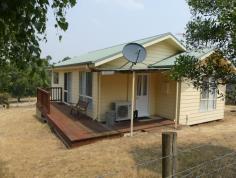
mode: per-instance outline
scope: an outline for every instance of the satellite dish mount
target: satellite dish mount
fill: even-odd
[[[131,68],[138,63],[140,63],[144,61],[146,57],[146,49],[141,45],[137,43],[130,43],[126,45],[125,45],[122,52],[124,57],[130,62],[132,63],[132,64]]]
[[[135,43],[130,43],[126,45],[125,45],[122,52],[124,57],[130,62],[132,63],[131,68],[138,63],[140,63],[144,61],[146,57],[146,50],[142,45]],[[133,136],[133,126],[134,112],[135,94],[135,72],[136,71],[132,70],[132,89],[131,106],[131,115],[130,132],[130,136]]]

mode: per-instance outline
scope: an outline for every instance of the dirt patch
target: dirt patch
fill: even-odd
[[[126,137],[101,141],[74,149],[68,150],[55,135],[52,134],[48,126],[38,121],[35,117],[35,108],[31,107],[27,108],[12,108],[8,110],[0,110],[0,177],[17,177],[21,178],[30,177],[81,177],[97,177],[101,175],[104,177],[134,177],[138,175],[141,177],[157,177],[160,173],[160,167],[155,166],[161,162],[154,164],[149,164],[137,167],[146,161],[161,156],[161,131],[174,130],[172,127],[165,127],[153,130],[149,132],[135,134],[134,138]],[[213,122],[190,127],[184,127],[178,131],[178,144],[179,150],[184,150],[188,148],[202,146],[201,148],[192,152],[181,154],[180,158],[181,168],[201,162],[207,159],[211,159],[218,155],[224,154],[236,150],[236,112],[230,112],[236,110],[236,106],[227,106],[225,113],[225,120]]]

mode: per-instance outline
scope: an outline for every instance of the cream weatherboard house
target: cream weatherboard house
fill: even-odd
[[[205,91],[200,92],[193,87],[190,82],[177,82],[169,79],[168,75],[168,70],[174,65],[176,58],[179,54],[187,53],[196,57],[200,60],[204,60],[215,52],[214,50],[204,50],[200,52],[186,52],[185,46],[178,41],[171,33],[159,35],[135,41],[145,47],[147,52],[147,57],[143,62],[138,64],[133,67],[136,73],[135,88],[135,108],[140,118],[164,118],[174,120],[179,124],[190,125],[216,120],[224,119],[224,112],[225,102],[223,97],[217,97],[216,93]],[[87,54],[64,61],[57,64],[53,67],[52,87],[62,87],[62,97],[64,103],[77,103],[79,99],[89,102],[86,114],[95,120],[102,122],[107,120],[108,115],[115,103],[127,105],[128,109],[131,98],[132,75],[130,70],[131,64],[125,60],[122,54],[122,50],[125,44],[121,44],[115,46],[87,53]],[[225,93],[225,87],[220,87],[221,92]]]

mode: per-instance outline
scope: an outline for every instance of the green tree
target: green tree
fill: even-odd
[[[8,62],[7,67],[4,71],[0,71],[0,77],[4,77],[0,80],[0,93],[5,93],[5,92],[9,93],[12,97],[16,97],[19,102],[22,97],[27,96],[35,96],[37,87],[48,87],[49,85],[49,77],[48,73],[49,61],[46,59],[39,59],[38,58],[37,63],[33,63],[29,65],[23,69],[19,68],[15,65]]]
[[[19,71],[15,70],[11,72],[10,73],[10,80],[8,92],[10,93],[12,97],[16,97],[19,103],[22,97],[26,95],[26,90],[28,86],[29,82],[28,84],[27,76],[26,72],[22,71]]]
[[[171,73],[171,77],[176,80],[190,79],[196,88],[205,88],[208,84],[205,79],[211,77],[214,79],[213,85],[226,84],[235,83],[235,72],[232,65],[235,64],[236,54],[236,0],[187,0],[187,2],[190,7],[192,16],[192,20],[187,24],[186,32],[185,36],[188,49],[193,50],[202,50],[206,48],[215,48],[216,52],[212,55],[208,57],[205,61],[199,62],[195,57],[186,55],[182,55],[177,58],[176,65],[172,68]],[[227,58],[232,64],[231,64],[226,61],[222,60],[222,58]]]
[[[187,43],[190,47],[198,48],[212,47],[216,47],[222,51],[225,57],[232,60],[232,62],[235,62],[236,56],[236,1],[234,0],[187,0],[189,6],[192,14],[192,19],[187,25],[186,37]]]
[[[46,0],[1,0],[0,3],[0,69],[2,69],[6,66],[9,60],[10,62],[18,67],[23,68],[27,66],[30,62],[36,62],[39,58],[41,51],[39,45],[39,41],[46,40],[46,31],[47,13],[50,7],[53,10],[55,17],[56,22],[54,27],[64,31],[68,29],[68,24],[65,17],[67,9],[71,8],[76,4],[76,0],[52,0],[54,1]],[[61,39],[61,36],[58,37]]]

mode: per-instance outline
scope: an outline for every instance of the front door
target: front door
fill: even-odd
[[[71,78],[71,74],[70,72],[68,73],[64,73],[64,102],[71,102],[71,87],[72,89],[71,84],[72,86]]]
[[[149,116],[148,107],[148,75],[146,74],[138,74],[137,77],[137,81],[136,104],[136,110],[138,110],[138,117],[144,117]]]

